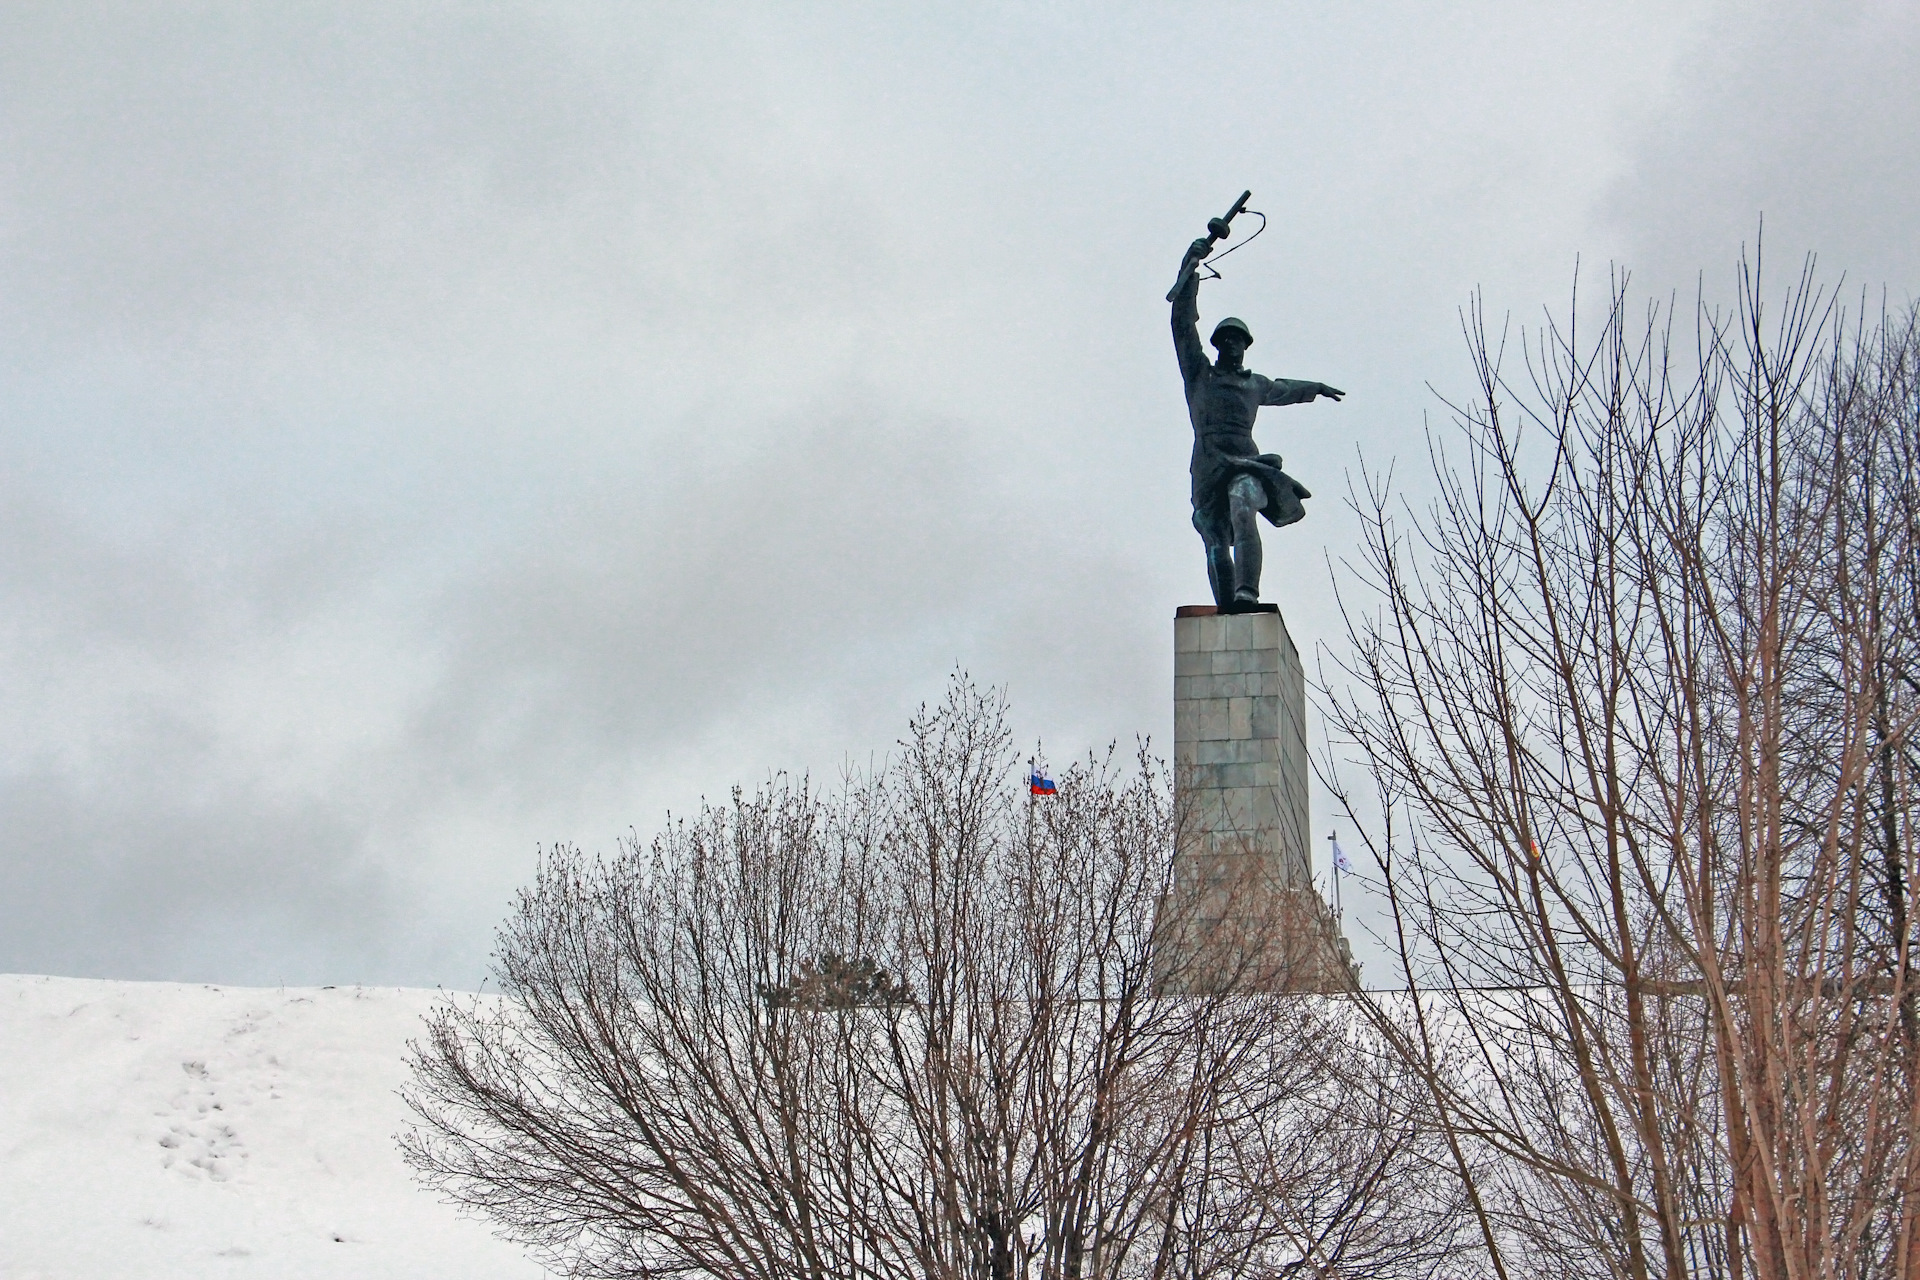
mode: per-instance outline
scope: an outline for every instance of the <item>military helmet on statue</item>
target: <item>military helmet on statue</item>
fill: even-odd
[[[1220,337],[1223,331],[1237,331],[1243,338],[1247,346],[1253,345],[1253,337],[1246,323],[1237,317],[1229,316],[1219,321],[1212,332],[1209,342],[1218,349]]]

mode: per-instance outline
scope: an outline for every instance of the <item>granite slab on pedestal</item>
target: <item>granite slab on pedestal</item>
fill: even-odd
[[[1274,885],[1309,885],[1308,769],[1304,675],[1299,656],[1279,612],[1204,613],[1191,605],[1175,615],[1174,761],[1177,790],[1198,839],[1187,855],[1192,869],[1211,879],[1234,872],[1221,859],[1258,858],[1267,863],[1262,872]]]
[[[1177,991],[1232,985],[1266,991],[1329,991],[1349,988],[1356,977],[1338,925],[1311,882],[1304,670],[1280,613],[1272,609],[1223,615],[1211,606],[1186,606],[1175,617],[1174,773],[1180,829],[1173,884],[1162,906],[1156,967],[1162,990]]]

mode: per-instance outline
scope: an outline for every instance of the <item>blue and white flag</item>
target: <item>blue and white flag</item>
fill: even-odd
[[[1332,850],[1333,865],[1336,872],[1351,873],[1351,865],[1347,856],[1335,837],[1330,841]]]

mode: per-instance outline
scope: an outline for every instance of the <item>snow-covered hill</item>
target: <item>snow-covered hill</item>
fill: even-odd
[[[391,1139],[409,1115],[395,1092],[404,1079],[403,1050],[436,993],[393,989],[257,989],[0,975],[0,1276],[8,1280],[142,1280],[178,1277],[338,1278],[342,1280],[534,1280],[546,1274],[515,1249],[413,1185]]]

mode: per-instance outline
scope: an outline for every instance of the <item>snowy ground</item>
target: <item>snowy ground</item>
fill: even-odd
[[[178,1277],[536,1280],[547,1273],[413,1184],[392,1140],[408,1114],[395,1092],[404,1079],[403,1048],[436,993],[393,989],[257,989],[0,975],[0,1276],[8,1280],[142,1280]]]

